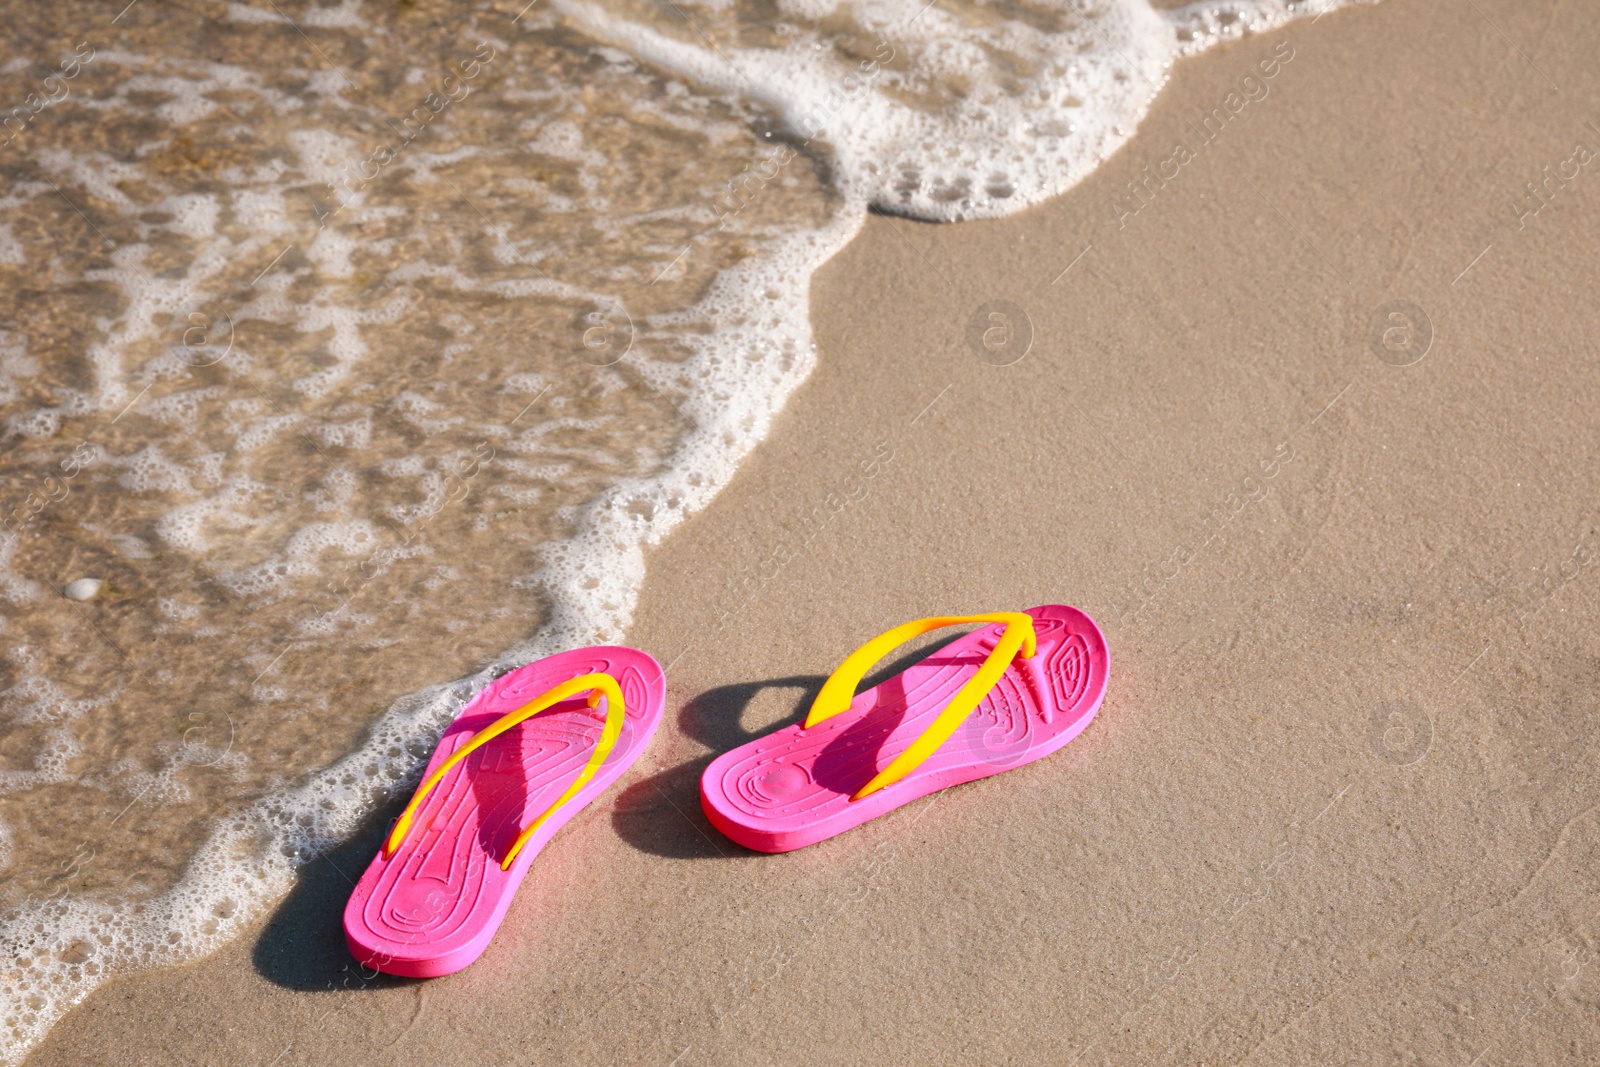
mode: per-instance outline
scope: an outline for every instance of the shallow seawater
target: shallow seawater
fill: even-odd
[[[377,802],[410,782],[447,719],[494,670],[570,645],[623,638],[642,573],[641,550],[715,495],[813,364],[806,304],[810,274],[853,235],[870,207],[938,221],[1005,214],[1071,187],[1128,138],[1178,56],[1297,13],[1286,3],[1207,4],[1163,12],[1137,0],[668,2],[374,2],[136,3],[15,7],[0,31],[0,701],[0,1060],[13,1060],[104,977],[194,956],[227,939],[284,891],[296,865],[350,831]]]

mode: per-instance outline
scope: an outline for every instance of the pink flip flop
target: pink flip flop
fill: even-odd
[[[916,620],[882,634],[847,658],[822,687],[804,724],[788,726],[716,758],[701,776],[702,807],[712,824],[734,841],[761,852],[784,852],[824,840],[939,789],[992,775],[1037,760],[1064,746],[1090,722],[1104,699],[1110,658],[1102,632],[1088,615],[1070,606],[1047,605],[1020,612]],[[977,622],[993,623],[954,641],[886,682],[855,696],[853,690],[874,664],[905,641],[939,627]]]
[[[428,765],[425,778],[353,892],[343,917],[349,951],[364,965],[405,977],[437,977],[462,969],[483,954],[534,857],[556,831],[623,774],[645,749],[660,721],[665,703],[665,675],[656,660],[642,651],[617,645],[562,652],[511,671],[482,690],[445,731]]]

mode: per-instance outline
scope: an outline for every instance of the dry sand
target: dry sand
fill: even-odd
[[[1600,143],[1600,33],[1586,4],[1389,0],[1223,48],[1181,68],[1136,140],[1069,196],[1007,221],[939,227],[877,217],[815,286],[821,366],[729,491],[656,553],[632,640],[672,664],[668,724],[613,801],[581,815],[542,855],[487,956],[461,975],[425,983],[363,978],[343,953],[337,914],[383,823],[313,868],[263,931],[194,966],[108,985],[62,1022],[33,1064],[402,1062],[484,1064],[1054,1063],[1593,1063],[1600,1059],[1600,817],[1594,813],[1600,598],[1597,264],[1600,161],[1586,165],[1518,228],[1524,184]],[[837,660],[871,634],[916,615],[1013,608],[1073,602],[1102,621],[1114,655],[1109,697],[1093,726],[1052,759],[925,799],[842,837],[786,856],[757,856],[720,839],[698,813],[696,776],[711,756],[793,715]],[[1283,40],[1294,56],[1217,138],[1120,227],[1114,201]],[[1031,322],[1031,348],[1009,367],[982,362],[965,338],[976,310],[1005,299]],[[1027,339],[1013,310],[1009,359]]]

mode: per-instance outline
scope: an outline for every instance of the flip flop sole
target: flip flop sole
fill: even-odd
[[[483,954],[533,860],[554,833],[622,775],[642,753],[659,724],[665,704],[664,673],[655,659],[642,651],[615,645],[562,652],[509,672],[484,688],[446,729],[424,773],[424,779],[484,727],[561,683],[588,673],[607,672],[620,683],[625,711],[621,735],[591,780],[539,828],[506,871],[499,864],[522,829],[547,808],[577,779],[601,735],[605,708],[592,708],[580,697],[557,704],[489,741],[450,771],[422,804],[409,832],[389,858],[380,851],[357,884],[343,915],[350,953],[365,966],[405,977],[437,977],[462,969]]]
[[[732,840],[761,852],[788,851],[824,840],[937,790],[1003,772],[1047,756],[1071,741],[1092,719],[1103,701],[1109,670],[1109,655],[1103,633],[1088,615],[1070,606],[1050,605],[1029,609],[1039,644],[1033,659],[1016,658],[955,734],[905,778],[857,801],[850,797],[922,734],[964,683],[975,674],[1005,629],[993,624],[967,634],[881,684],[856,695],[849,710],[807,729],[795,723],[714,759],[701,778],[702,807],[713,825]]]

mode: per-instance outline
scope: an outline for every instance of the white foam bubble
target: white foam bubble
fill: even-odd
[[[360,27],[367,25],[360,15],[361,0],[341,0],[337,5],[313,6],[298,12],[300,24],[319,28]],[[226,7],[228,20],[240,23],[282,25],[285,16],[274,9],[228,0]]]
[[[151,444],[137,452],[125,457],[108,457],[110,465],[125,471],[119,480],[122,485],[136,491],[152,491],[191,492],[193,488],[185,468],[167,458],[158,444]]]
[[[195,239],[201,239],[211,236],[215,233],[220,207],[217,197],[203,194],[184,194],[168,197],[157,205],[157,210],[169,212],[174,216],[168,225],[171,229]]]
[[[25,253],[21,244],[13,234],[9,223],[0,224],[0,265],[11,265],[20,266],[26,263]]]
[[[0,597],[16,605],[39,599],[45,594],[43,586],[16,573],[12,566],[13,558],[20,541],[20,535],[14,531],[0,532]]]

